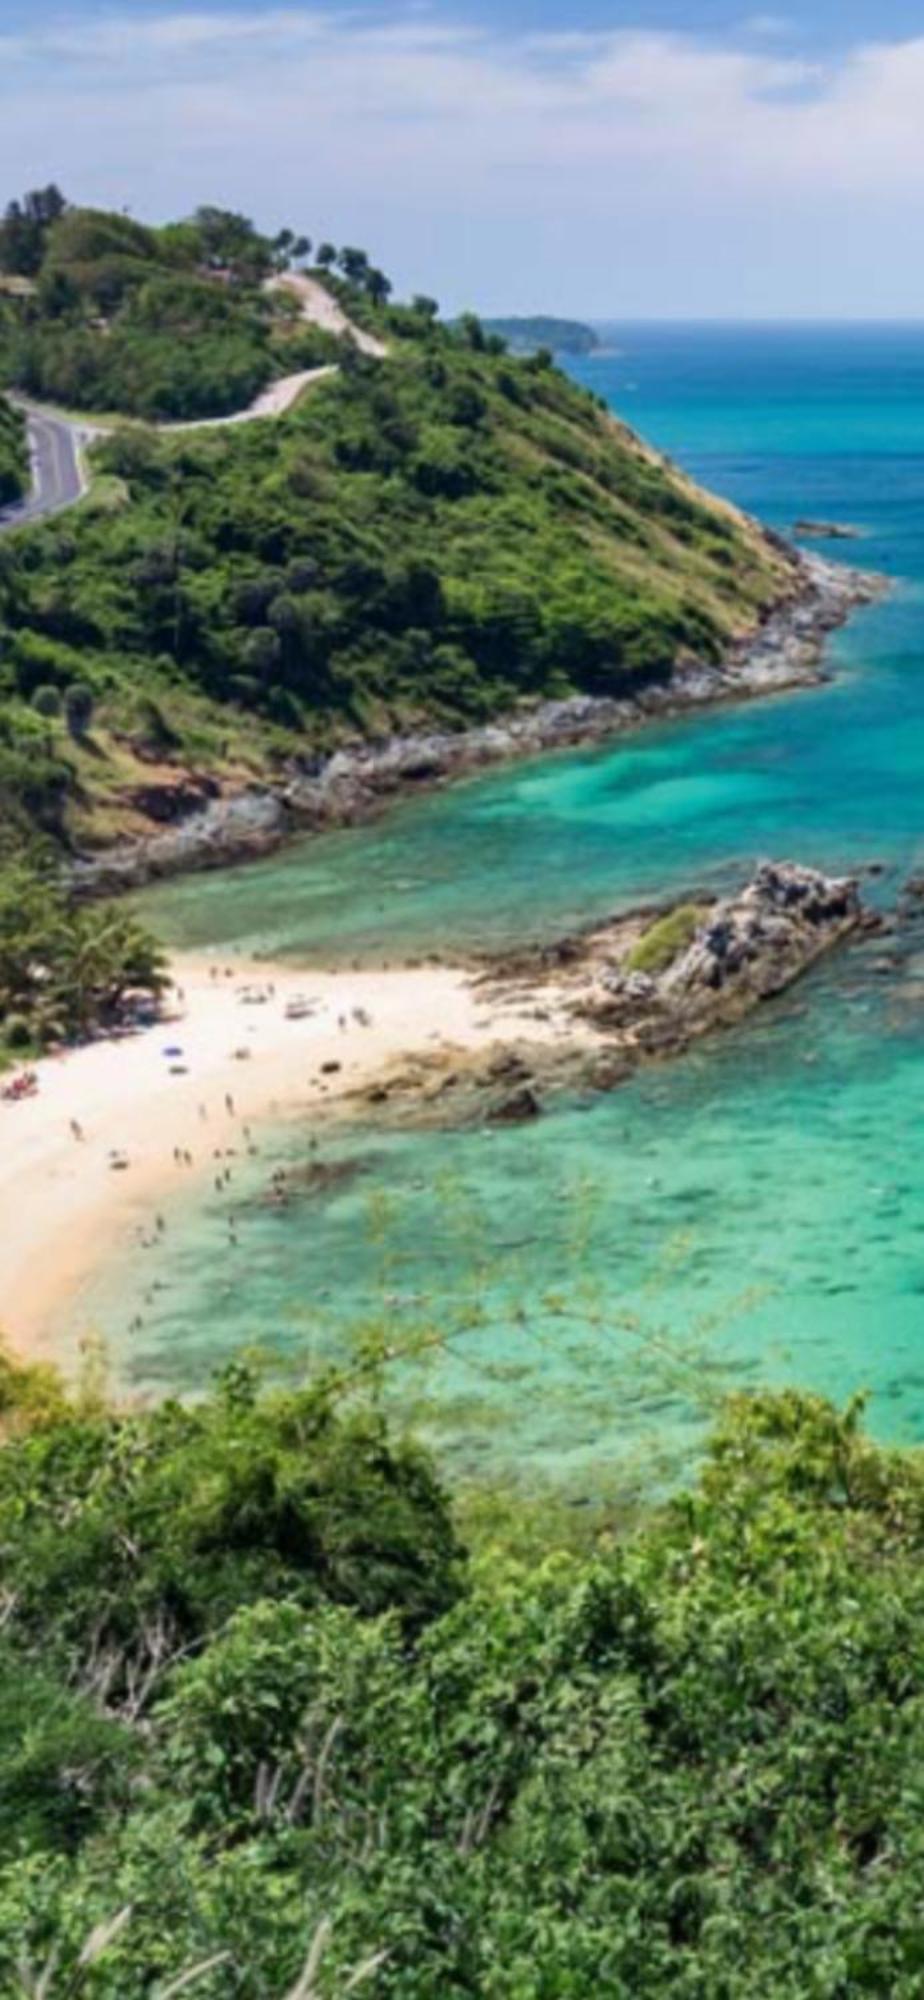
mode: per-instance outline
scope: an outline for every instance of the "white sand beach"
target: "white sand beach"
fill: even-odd
[[[18,1102],[0,1102],[0,1328],[12,1352],[54,1358],[67,1305],[82,1282],[144,1226],[155,1228],[159,1202],[193,1177],[214,1171],[215,1151],[242,1147],[242,1127],[330,1109],[345,1095],[371,1083],[401,1056],[447,1046],[471,1051],[504,1037],[546,1042],[562,1029],[560,1023],[490,1004],[467,972],[456,967],[426,966],[386,970],[320,972],[216,960],[176,959],[164,1020],[123,1038],[102,1040],[37,1063],[38,1094]],[[306,1018],[289,1018],[287,1007],[310,1002]],[[263,992],[262,1002],[245,999],[246,989]]]

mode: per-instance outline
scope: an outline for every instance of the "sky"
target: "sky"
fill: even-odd
[[[142,0],[0,0],[0,200],[55,179],[73,202],[122,207],[149,221],[187,213],[202,200],[242,209],[266,229],[281,225],[365,247],[404,293],[427,290],[449,311],[560,312],[588,318],[924,318],[924,7],[921,0],[801,0],[800,7],[726,0],[397,0],[365,5]]]

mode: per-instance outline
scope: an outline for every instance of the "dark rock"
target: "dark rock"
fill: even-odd
[[[589,1080],[595,1088],[605,1091],[615,1089],[632,1075],[635,1067],[634,1063],[623,1057],[616,1055],[612,1057],[604,1057],[595,1061],[589,1073]]]
[[[677,1006],[734,987],[744,987],[758,997],[768,997],[783,988],[830,938],[858,925],[862,910],[854,878],[833,878],[793,863],[762,862],[743,893],[716,906],[697,932],[691,944],[673,962],[659,981],[660,998]]]
[[[159,824],[173,824],[203,809],[210,801],[218,796],[220,788],[215,780],[209,777],[178,777],[177,779],[131,787],[121,794],[122,799],[134,810]]]
[[[809,519],[802,519],[795,522],[793,532],[805,538],[816,538],[834,540],[854,540],[861,539],[861,531],[852,525]]]
[[[490,1061],[486,1073],[491,1081],[526,1081],[530,1079],[530,1070],[524,1059],[512,1050],[505,1050]]]
[[[492,1107],[488,1115],[490,1123],[509,1124],[531,1121],[541,1115],[541,1106],[532,1088],[525,1084],[517,1088]]]

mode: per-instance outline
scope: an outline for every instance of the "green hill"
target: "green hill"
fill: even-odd
[[[0,271],[7,272],[7,289],[0,291],[0,379],[38,397],[82,409],[123,412],[147,419],[183,420],[222,415],[247,405],[272,378],[333,359],[338,343],[300,320],[291,300],[266,290],[263,282],[303,247],[288,230],[271,240],[261,236],[244,217],[205,207],[188,221],[154,230],[119,214],[67,206],[55,189],[26,198],[41,214],[29,225],[21,204],[11,204],[0,230]]]
[[[522,700],[579,691],[614,695],[669,676],[680,654],[712,658],[794,584],[791,561],[751,523],[697,490],[553,367],[499,353],[475,322],[455,334],[414,310],[393,309],[377,321],[392,347],[385,362],[351,355],[338,376],[316,387],[287,419],[172,438],[130,428],[97,449],[96,466],[109,476],[98,500],[6,544],[0,553],[0,615],[5,635],[0,671],[0,788],[14,789],[31,818],[64,838],[103,837],[129,819],[128,793],[158,759],[229,776],[266,769],[295,750],[323,749],[356,734],[483,720]],[[53,712],[76,681],[87,690],[93,716],[93,750]]]

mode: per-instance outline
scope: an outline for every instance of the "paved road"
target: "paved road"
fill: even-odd
[[[78,453],[79,433],[75,427],[48,414],[26,409],[27,426],[32,466],[32,486],[27,498],[0,511],[0,533],[54,514],[69,506],[80,498],[85,489]]]

